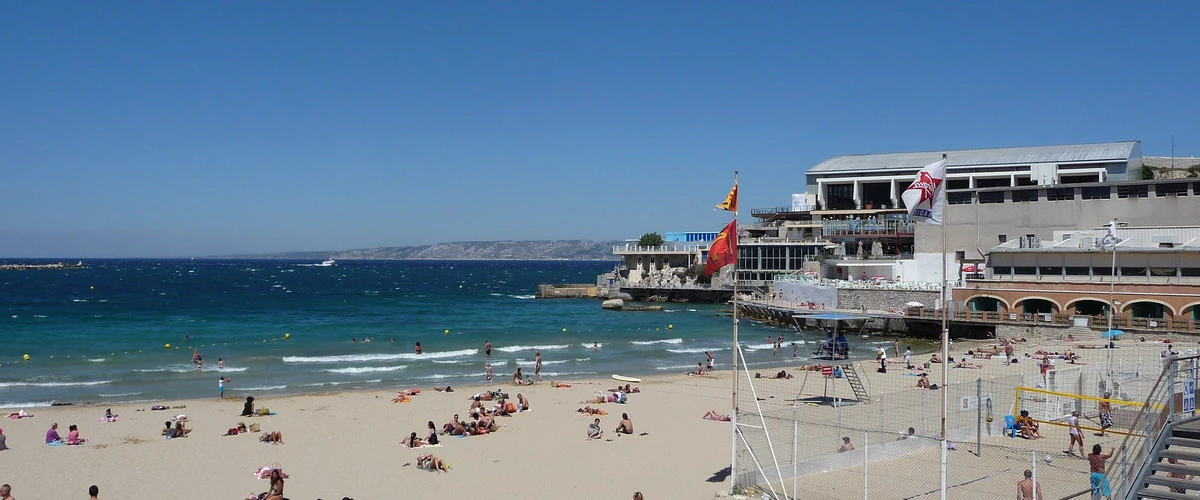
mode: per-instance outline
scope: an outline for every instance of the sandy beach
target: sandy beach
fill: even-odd
[[[162,402],[187,408],[148,412],[151,403],[112,407],[118,422],[98,422],[106,407],[59,407],[34,409],[34,418],[0,421],[10,449],[0,452],[0,482],[13,485],[13,496],[21,500],[87,498],[88,485],[99,484],[102,498],[239,499],[266,491],[267,481],[252,476],[260,467],[279,464],[288,475],[285,494],[292,499],[441,498],[488,496],[534,498],[629,498],[640,489],[649,498],[711,498],[728,481],[708,482],[711,477],[729,465],[730,424],[701,419],[706,410],[730,407],[728,373],[704,377],[669,376],[642,381],[642,393],[630,395],[628,403],[598,405],[610,414],[601,418],[605,440],[588,441],[585,434],[592,418],[574,414],[583,401],[617,384],[611,379],[572,381],[570,388],[554,388],[545,383],[534,386],[494,386],[514,397],[520,392],[530,400],[532,411],[496,419],[502,428],[494,434],[464,438],[443,437],[443,447],[410,451],[399,444],[413,430],[423,437],[429,420],[440,426],[456,413],[465,418],[472,394],[482,389],[462,387],[443,394],[426,387],[410,403],[392,404],[395,392],[359,392],[256,399],[256,404],[278,414],[270,417],[240,418],[243,401],[232,382],[223,401],[212,398]],[[44,444],[45,431],[56,421],[65,437],[67,425],[78,424],[86,445],[52,447]],[[260,444],[259,434],[221,436],[240,421],[259,424],[263,431],[281,431],[285,445]],[[165,421],[177,414],[186,414],[193,432],[185,439],[165,439],[159,435]],[[453,469],[441,474],[416,469],[413,459],[426,450],[447,461]],[[619,437],[613,432],[623,411],[630,415],[637,433]]]
[[[240,418],[244,394],[238,393],[236,376],[221,401],[213,398],[161,402],[186,408],[149,412],[150,403],[113,406],[118,422],[98,422],[105,406],[33,408],[34,418],[0,421],[10,449],[0,453],[0,482],[12,484],[16,499],[86,498],[88,485],[99,484],[102,498],[154,497],[167,499],[242,498],[265,491],[268,483],[252,474],[262,466],[279,465],[289,476],[285,496],[296,499],[500,496],[530,498],[629,498],[639,490],[649,499],[708,499],[728,487],[731,424],[701,419],[706,410],[730,411],[730,372],[719,371],[704,377],[672,375],[644,379],[626,404],[599,405],[610,414],[601,418],[606,439],[590,442],[584,437],[591,418],[575,414],[582,402],[617,384],[611,379],[574,380],[570,387],[494,385],[513,397],[521,392],[531,401],[532,411],[496,419],[502,428],[494,434],[464,438],[444,437],[442,447],[410,451],[399,444],[412,431],[423,437],[431,420],[440,428],[454,413],[466,417],[470,396],[482,387],[456,387],[454,393],[440,393],[427,386],[409,403],[393,404],[394,391],[331,393],[274,398],[256,397],[257,406],[269,408],[276,416]],[[954,484],[975,481],[963,494],[983,488],[1008,492],[1028,463],[1031,451],[1058,456],[1066,441],[1064,429],[1043,425],[1044,440],[1030,441],[984,436],[990,453],[973,461],[965,459],[973,443],[953,453],[951,479]],[[871,464],[870,498],[916,498],[938,486],[936,440],[928,438],[928,446],[874,448]],[[863,498],[862,455],[844,454],[822,471],[801,477],[801,498]],[[1077,492],[1085,481],[1086,460],[1060,459],[1040,473],[1047,496]],[[953,381],[1037,373],[1036,362],[1005,366],[1002,359],[981,360],[982,370],[951,369]],[[801,382],[797,379],[759,384],[767,409],[786,406]],[[871,373],[873,393],[903,393],[915,380],[894,368],[887,375]],[[87,445],[54,447],[44,445],[45,431],[56,421],[65,437],[67,425],[78,424]],[[873,425],[879,401],[855,407],[843,417],[849,428],[858,417],[885,433],[904,432],[893,419]],[[832,456],[839,436],[832,428],[807,428],[801,445]],[[259,434],[221,436],[240,421],[283,434],[285,445],[259,444]],[[188,438],[167,440],[159,436],[164,422],[177,414],[186,414],[193,432]],[[1162,343],[1125,343],[1122,356],[1138,356],[1152,367]],[[427,450],[453,466],[447,474],[417,470],[413,460]],[[630,413],[636,434],[617,437],[613,432],[623,412]],[[1064,344],[1031,341],[1019,347],[1018,356],[1042,347],[1062,350]],[[1102,363],[1104,350],[1082,351],[1085,362]],[[958,354],[983,342],[955,342]],[[821,384],[808,384],[802,393],[821,395]],[[816,416],[834,409],[804,407]],[[1106,448],[1119,441],[1112,436],[1101,441]],[[862,362],[860,371],[871,370],[875,363]],[[1088,446],[1098,441],[1089,435]]]

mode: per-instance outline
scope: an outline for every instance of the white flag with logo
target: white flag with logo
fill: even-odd
[[[913,182],[902,194],[902,199],[905,204],[911,220],[928,224],[941,225],[943,220],[943,207],[942,192],[944,188],[946,169],[946,160],[943,159],[922,168]]]
[[[1117,245],[1120,241],[1116,232],[1117,221],[1113,220],[1108,226],[1107,233],[1103,238],[1101,242],[1102,248],[1107,251],[1115,251]]]

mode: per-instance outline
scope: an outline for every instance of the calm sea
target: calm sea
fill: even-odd
[[[486,357],[483,351],[485,339],[495,344],[490,360],[499,381],[506,381],[518,366],[531,375],[535,351],[543,354],[543,377],[557,379],[684,372],[705,359],[704,350],[714,351],[719,367],[728,367],[731,324],[727,306],[668,303],[663,312],[604,312],[596,300],[534,300],[537,283],[586,283],[613,266],[609,262],[345,261],[330,267],[313,266],[314,262],[268,261],[110,260],[88,262],[85,269],[0,272],[0,408],[43,406],[53,401],[121,402],[217,396],[217,378],[231,376],[225,396],[270,395],[367,388],[424,387],[482,382]],[[796,332],[743,321],[740,331],[751,366],[776,359],[765,337],[784,335],[789,343],[802,338]],[[192,350],[198,348],[204,361],[202,370],[192,366]],[[859,345],[858,353],[869,357],[869,346]],[[420,342],[425,354],[414,354],[415,343]],[[793,356],[788,345],[780,357]],[[800,358],[812,350],[800,346]]]

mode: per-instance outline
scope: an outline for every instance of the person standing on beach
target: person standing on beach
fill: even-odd
[[[704,351],[707,357],[707,371],[711,372],[713,369],[714,362],[714,358],[712,354],[708,351]]]
[[[896,357],[900,357],[901,356],[900,349],[900,345],[899,340],[895,340],[894,343],[894,348]]]
[[[1101,454],[1102,448],[1100,444],[1095,444],[1092,449],[1092,453],[1087,456],[1089,462],[1090,472],[1090,486],[1092,490],[1092,498],[1109,497],[1111,494],[1111,487],[1105,475],[1105,461],[1113,456],[1116,451],[1111,451],[1107,454]]]
[[[491,386],[493,379],[493,367],[490,362],[485,364],[486,376],[486,383]]]
[[[1111,412],[1111,402],[1107,399],[1111,397],[1111,393],[1105,393],[1104,398],[1099,404],[1099,413],[1101,428],[1101,432],[1096,435],[1103,437],[1106,435],[1106,430],[1114,425]]]
[[[223,377],[219,377],[218,387],[219,395],[219,399],[223,399],[224,395],[224,385],[226,381],[227,380]]]
[[[911,346],[907,346],[905,351],[904,356],[906,367],[906,369],[912,369],[913,367],[911,361],[912,355]]]
[[[489,340],[485,340],[485,353],[486,357],[490,358],[492,350],[492,345]]]
[[[885,347],[880,346],[878,349],[877,359],[880,363],[879,373],[886,373],[886,364],[887,356]]]
[[[534,382],[541,382],[541,376],[540,374],[542,366],[542,358],[540,352],[536,352],[535,355],[535,377]]]
[[[1079,422],[1079,411],[1073,411],[1067,419],[1070,440],[1068,450],[1063,452],[1071,456],[1084,456],[1084,451],[1083,435],[1080,429]],[[1076,442],[1079,446],[1079,455],[1073,453]]]
[[[1028,469],[1024,471],[1024,479],[1018,482],[1017,486],[1018,490],[1017,495],[1017,500],[1043,500],[1042,494],[1039,481],[1035,487],[1032,477],[1032,472]],[[1036,498],[1035,495],[1035,489],[1036,491]]]

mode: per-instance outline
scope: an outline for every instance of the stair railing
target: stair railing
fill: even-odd
[[[1177,380],[1194,381],[1199,354],[1171,358],[1169,363],[1164,363],[1163,369],[1139,410],[1125,437],[1115,451],[1106,474],[1113,491],[1112,498],[1126,498],[1139,487],[1137,481],[1143,470],[1149,466],[1148,461],[1156,454],[1161,432],[1176,420],[1177,415],[1184,413],[1183,396],[1176,388]],[[1185,413],[1195,414],[1194,407]]]

